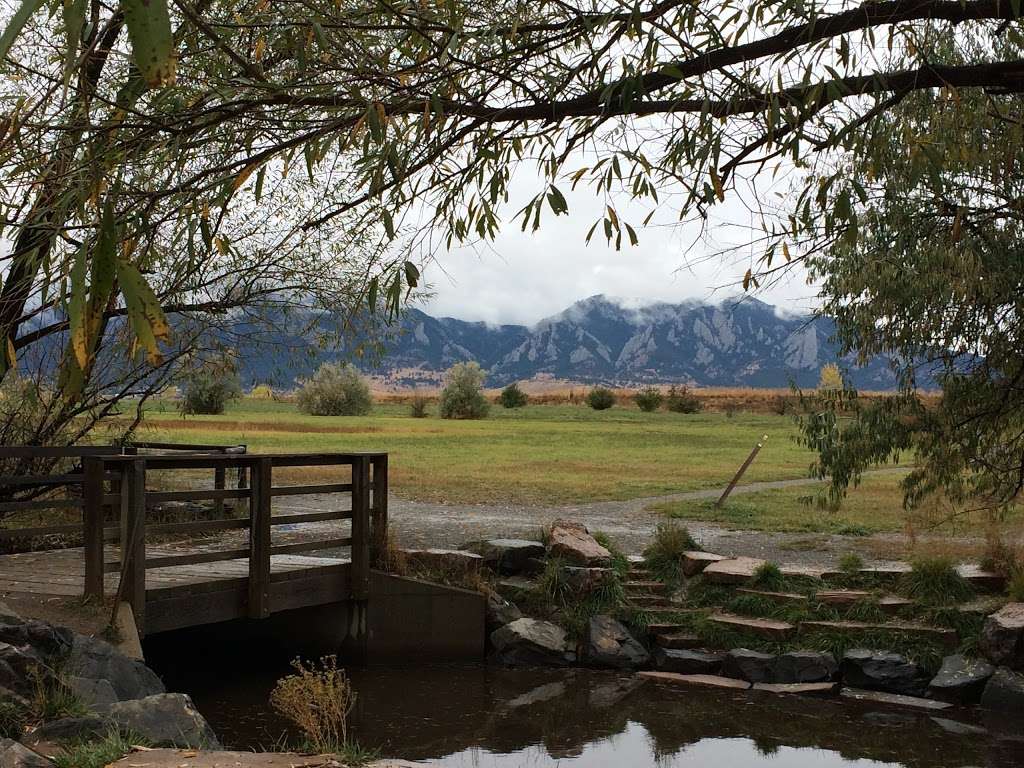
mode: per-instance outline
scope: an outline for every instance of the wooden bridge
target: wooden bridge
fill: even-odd
[[[64,508],[81,521],[0,530],[0,543],[10,551],[14,542],[80,539],[82,546],[0,554],[0,593],[27,593],[129,603],[140,635],[241,618],[265,618],[279,611],[342,602],[364,606],[371,594],[371,563],[387,544],[388,457],[386,453],[248,454],[243,446],[142,445],[153,453],[105,447],[58,449],[24,447],[0,448],[0,457],[9,464],[60,459],[81,464],[74,471],[57,474],[0,475],[0,490],[36,488],[39,497],[0,502],[2,514],[31,513]],[[213,519],[153,522],[146,513],[167,502],[212,502]],[[336,522],[348,528],[326,537],[318,525],[312,535],[274,535],[283,526]],[[273,511],[276,498],[318,495],[317,511]],[[330,471],[343,475],[338,483],[288,484],[276,482],[279,475],[321,475]],[[213,488],[162,489],[193,485],[197,475],[208,478],[212,470]],[[226,478],[233,470],[238,476],[236,487],[227,487]],[[333,556],[308,556],[313,552],[330,552]],[[56,488],[67,492],[56,498]]]

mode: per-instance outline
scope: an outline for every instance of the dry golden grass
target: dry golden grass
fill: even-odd
[[[356,696],[344,671],[338,668],[336,656],[328,656],[321,659],[319,663],[307,666],[299,659],[292,661],[294,673],[279,680],[271,694],[271,705],[278,714],[290,721],[302,732],[311,751],[322,753],[336,753],[342,751],[347,742],[347,718],[355,704]]]

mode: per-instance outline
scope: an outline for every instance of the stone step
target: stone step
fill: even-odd
[[[740,594],[749,595],[763,598],[778,604],[808,604],[808,596],[795,593],[776,592],[749,588],[737,588],[735,591]]]
[[[963,564],[957,567],[957,572],[965,579],[976,589],[983,591],[1000,592],[1004,589],[1006,582],[1005,576],[983,569],[980,565],[974,564]]]
[[[831,632],[851,633],[881,631],[914,636],[935,641],[950,650],[955,649],[959,644],[958,634],[955,630],[941,627],[936,627],[909,622],[897,622],[875,623],[848,621],[802,621],[799,626],[801,633]]]
[[[763,565],[766,561],[756,558],[742,557],[721,560],[707,564],[703,571],[704,578],[712,583],[728,585],[744,584],[750,580],[759,567]]]
[[[773,639],[785,639],[791,636],[797,627],[787,622],[770,619],[745,617],[722,613],[710,615],[709,620],[718,625],[737,630],[746,632]]]
[[[637,674],[642,679],[687,686],[720,688],[738,690],[748,690],[752,685],[746,681],[712,675],[686,675],[668,672],[646,671]]]
[[[700,573],[710,564],[724,560],[729,559],[725,556],[699,551],[687,551],[683,553],[682,562],[684,576],[691,577]]]
[[[753,690],[779,694],[818,695],[830,695],[836,693],[840,684],[832,682],[821,682],[819,683],[753,683]]]
[[[663,594],[668,591],[668,586],[658,581],[640,580],[633,580],[625,582],[624,586],[627,594],[653,594],[651,593]]]
[[[861,602],[870,600],[874,597],[874,593],[862,590],[821,590],[816,593],[815,598],[818,602],[838,608],[849,608]],[[893,595],[885,595],[878,598],[877,603],[878,607],[886,613],[895,613],[914,604],[912,600]]]
[[[688,628],[685,624],[666,622],[655,622],[647,625],[647,630],[650,636],[666,635],[684,632]]]
[[[634,606],[646,609],[651,608],[668,610],[672,610],[679,607],[669,601],[663,596],[659,595],[646,594],[642,595],[627,595],[627,602]]]
[[[692,650],[702,648],[704,644],[702,640],[696,635],[683,631],[675,631],[671,632],[662,632],[652,634],[653,642],[660,647],[671,650]]]
[[[954,705],[932,699],[926,699],[905,695],[843,687],[839,693],[842,697],[865,702],[905,707],[930,711],[939,711],[948,709]]]

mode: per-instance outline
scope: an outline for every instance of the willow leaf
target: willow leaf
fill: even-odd
[[[176,57],[169,14],[166,0],[123,0],[122,5],[128,30],[128,35],[132,45],[134,61],[149,87],[158,87],[175,83]]]

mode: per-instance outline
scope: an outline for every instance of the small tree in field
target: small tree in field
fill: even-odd
[[[589,406],[595,410],[603,410],[611,408],[615,404],[616,398],[614,393],[609,389],[605,387],[596,387],[588,393],[586,400]]]
[[[703,404],[700,399],[685,386],[677,387],[673,385],[670,389],[666,401],[666,405],[669,411],[678,413],[691,414],[696,413],[702,410]]]
[[[646,412],[652,412],[657,410],[662,404],[664,398],[660,390],[655,387],[647,387],[634,394],[634,400],[640,410]]]
[[[477,419],[486,417],[489,411],[489,405],[482,391],[485,373],[475,361],[453,365],[446,374],[446,384],[441,394],[440,403],[440,414],[443,419]]]
[[[369,413],[372,405],[372,399],[369,387],[365,380],[352,365],[324,363],[311,378],[305,381],[297,394],[297,403],[300,411],[311,415],[326,416],[348,416],[365,415]]]
[[[525,406],[528,402],[528,395],[520,389],[517,383],[512,383],[505,387],[498,398],[502,406],[507,409],[519,408]]]
[[[181,379],[182,397],[179,403],[179,410],[186,415],[198,414],[213,415],[224,413],[227,403],[241,396],[242,392],[240,383],[233,360],[226,359],[208,361],[184,374]]]
[[[841,371],[839,367],[836,363],[830,363],[822,367],[819,378],[818,389],[834,391],[844,389],[844,384]]]

